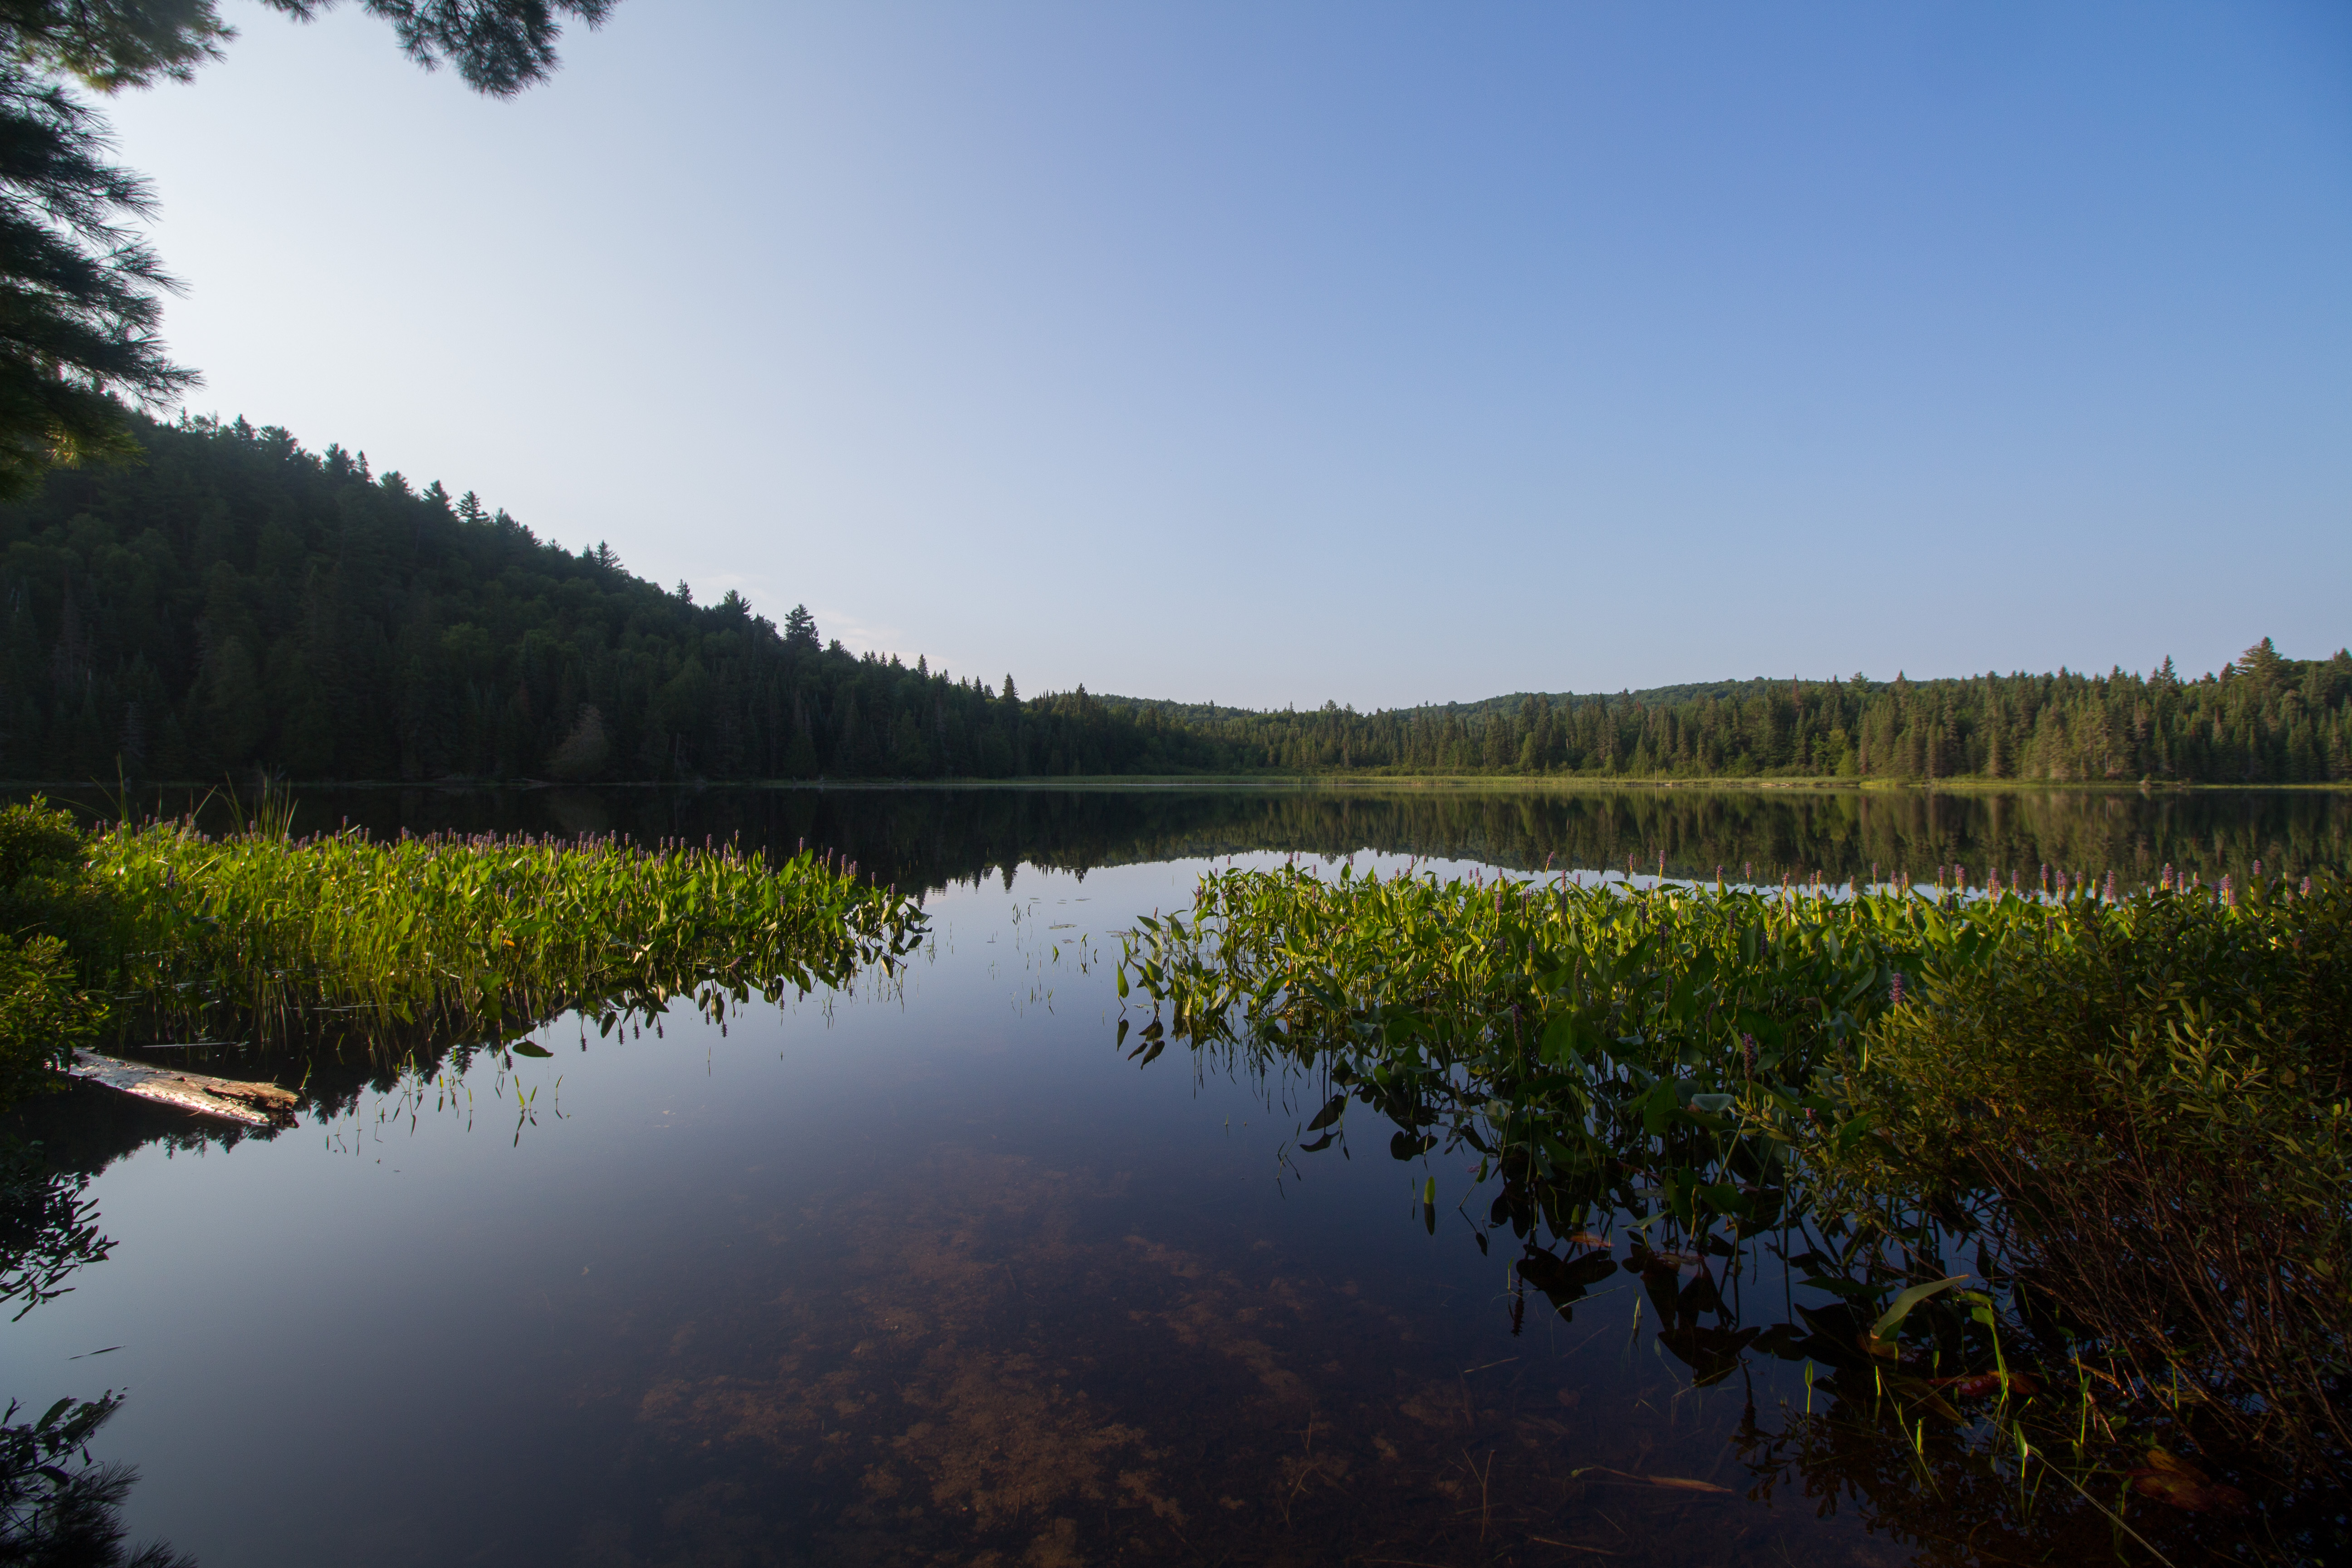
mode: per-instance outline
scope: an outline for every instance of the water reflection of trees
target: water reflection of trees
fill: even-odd
[[[110,1390],[93,1400],[64,1397],[37,1415],[10,1401],[0,1419],[0,1563],[98,1568],[193,1568],[193,1561],[160,1542],[135,1549],[127,1546],[119,1510],[136,1480],[136,1471],[127,1465],[94,1459],[89,1445],[121,1405],[121,1396]],[[67,1281],[79,1268],[104,1259],[112,1244],[99,1230],[94,1203],[87,1196],[88,1174],[52,1165],[41,1145],[13,1138],[0,1143],[0,1308],[15,1321],[73,1288]]]
[[[2183,1463],[2202,1482],[2216,1459],[2167,1459],[2149,1442],[2180,1443],[2188,1427],[2141,1423],[2116,1440],[2067,1370],[2082,1342],[2054,1313],[2001,1292],[1998,1331],[1951,1294],[1927,1298],[1883,1341],[1874,1327],[1898,1290],[1920,1279],[1986,1272],[1966,1230],[1921,1216],[1906,1253],[1861,1242],[1834,1214],[1771,1217],[1759,1225],[1686,1226],[1663,1211],[1637,1226],[1625,1217],[1641,1172],[1661,1161],[1638,1132],[1614,1159],[1539,1177],[1505,1145],[1498,1102],[1435,1077],[1404,1081],[1351,1068],[1332,1053],[1198,1048],[1202,1070],[1257,1076],[1268,1103],[1300,1119],[1284,1158],[1297,1172],[1349,1151],[1348,1118],[1329,1114],[1339,1101],[1361,1103],[1381,1120],[1356,1129],[1355,1152],[1417,1163],[1429,1154],[1487,1153],[1493,1173],[1462,1208],[1478,1250],[1508,1263],[1511,1285],[1503,1303],[1514,1337],[1530,1332],[1547,1311],[1566,1323],[1633,1275],[1642,1292],[1633,1331],[1679,1367],[1686,1389],[1746,1389],[1746,1408],[1735,1442],[1753,1500],[1801,1500],[1808,1512],[1848,1514],[1927,1566],[2009,1562],[2334,1562],[2352,1551],[2352,1533],[2325,1480],[2259,1475],[2236,1453],[2237,1479],[2264,1488],[2254,1505],[2224,1481],[2202,1500],[2177,1488],[2171,1506],[2143,1482],[2152,1464]],[[1793,1398],[1773,1365],[1803,1370],[1802,1396]],[[2006,1394],[1993,1364],[2026,1374]],[[1434,1235],[1433,1206],[1420,1214]]]
[[[2042,865],[2150,881],[2166,863],[2210,880],[2262,859],[2274,874],[2340,873],[2352,866],[2352,795],[2318,792],[1967,792],[1655,788],[1608,791],[1247,789],[711,789],[312,791],[298,798],[298,833],[356,823],[380,835],[437,830],[621,834],[639,839],[730,837],[787,852],[803,841],[839,851],[877,880],[922,889],[1010,875],[1024,864],[1076,871],[1111,865],[1267,851],[1337,856],[1370,849],[1531,868],[1544,865],[1654,869],[1662,853],[1671,875],[1698,878],[1821,871],[1833,880],[1906,869],[1926,880],[1944,863],[2037,875]],[[185,810],[189,797],[158,795],[150,809]],[[113,805],[92,795],[84,805],[110,816]]]

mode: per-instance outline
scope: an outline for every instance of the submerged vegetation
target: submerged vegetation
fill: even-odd
[[[1292,1160],[1345,1144],[1355,1106],[1373,1111],[1396,1159],[1458,1154],[1498,1194],[1472,1226],[1519,1239],[1514,1276],[1563,1312],[1622,1266],[1602,1233],[1622,1222],[1663,1319],[1659,1338],[1705,1384],[1730,1376],[1748,1353],[1771,1353],[1828,1368],[1848,1405],[1895,1425],[1925,1467],[1931,1423],[1943,1447],[2027,1500],[2032,1464],[2062,1455],[2070,1487],[2105,1478],[2106,1509],[2126,1492],[2196,1510],[2317,1497],[2344,1474],[2352,1349],[2347,1193],[2352,1193],[2352,900],[2332,883],[2198,884],[2169,876],[2126,896],[2113,880],[2046,870],[1980,885],[1948,866],[1932,884],[1734,886],[1317,874],[1296,867],[1206,876],[1189,913],[1141,921],[1127,940],[1119,986],[1153,1008],[1130,1052],[1149,1061],[1170,1044],[1313,1082]],[[1790,1321],[1760,1328],[1724,1306],[1766,1248],[1806,1291]],[[1758,1443],[1762,1475],[1781,1447],[1824,1441],[1801,1433]],[[1438,1223],[1435,1173],[1420,1189],[1424,1219]]]
[[[680,997],[715,1018],[755,994],[768,1000],[842,983],[869,963],[893,963],[920,938],[923,919],[908,899],[860,879],[854,865],[805,850],[780,862],[719,842],[641,848],[615,840],[451,835],[376,841],[355,830],[296,838],[280,811],[268,811],[236,834],[207,835],[188,820],[123,825],[84,836],[64,813],[37,803],[0,810],[0,907],[7,921],[0,1055],[19,1091],[96,1035],[130,1046],[172,1037],[305,1046],[348,1043],[376,1050],[429,1040],[508,1040],[570,1010],[595,1016],[607,1032],[631,1018],[650,1022]]]

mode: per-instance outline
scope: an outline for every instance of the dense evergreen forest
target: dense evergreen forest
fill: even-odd
[[[1009,678],[1002,688],[821,643],[804,612],[776,625],[733,595],[708,607],[628,574],[603,546],[567,552],[505,514],[393,473],[372,475],[362,454],[306,452],[282,429],[195,420],[139,426],[145,463],[53,471],[37,497],[0,512],[0,599],[8,617],[0,653],[0,776],[30,779],[205,778],[265,768],[295,779],[610,778],[1008,775],[1196,770],[1217,765],[1213,747],[1178,727],[1074,693],[1024,701]]]
[[[370,470],[363,455],[306,452],[283,429],[186,419],[137,426],[143,463],[54,471],[37,495],[0,510],[0,775],[19,780],[197,779],[264,770],[298,780],[988,777],[1276,772],[1527,775],[2260,782],[2352,782],[2352,655],[2295,661],[2262,643],[2217,675],[2017,675],[1927,680],[1751,681],[1606,695],[1532,694],[1412,710],[1258,712],[1071,693],[1037,697],[824,642],[804,610],[773,623],[734,595],[707,607],[629,574],[603,545],[571,552],[474,499]]]
[[[2053,782],[2322,783],[2352,781],[2352,652],[2314,661],[2283,658],[2266,637],[2217,674],[2184,679],[2167,658],[2154,674],[2019,674],[1925,680],[1747,680],[1603,695],[1523,693],[1478,702],[1360,713],[1329,703],[1317,711],[1261,713],[1107,698],[1105,702],[1141,710],[1212,742],[1241,770],[1664,778],[1990,779]]]

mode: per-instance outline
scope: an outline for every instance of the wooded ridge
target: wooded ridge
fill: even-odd
[[[144,463],[55,470],[37,495],[0,511],[0,776],[20,780],[203,779],[260,770],[303,781],[914,778],[1297,773],[1565,776],[2352,783],[2352,654],[2287,659],[2263,640],[2217,674],[2021,673],[1913,681],[1760,679],[1601,694],[1531,693],[1412,709],[1263,711],[1070,692],[1022,699],[1015,689],[823,642],[804,609],[773,623],[734,593],[710,606],[629,574],[604,545],[570,552],[475,499],[370,470],[363,454],[304,451],[284,429],[188,418],[136,424]]]

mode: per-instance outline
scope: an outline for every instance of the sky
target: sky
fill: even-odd
[[[154,241],[187,291],[165,314],[172,352],[206,376],[189,410],[276,425],[501,508],[572,549],[607,541],[630,569],[710,601],[732,587],[773,618],[805,602],[826,637],[995,682],[1256,706],[1379,706],[1748,677],[2216,667],[2265,634],[2294,658],[2352,643],[2352,8],[2337,4],[1441,4],[1391,0],[623,0],[601,30],[568,32],[557,76],[507,101],[406,62],[384,26],[347,6],[310,25],[226,0],[241,37],[194,79],[109,100],[121,159],[155,183]]]

